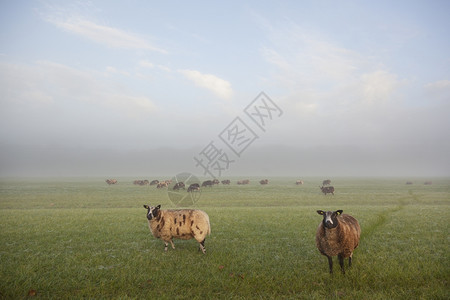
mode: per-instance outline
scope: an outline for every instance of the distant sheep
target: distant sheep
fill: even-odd
[[[163,188],[168,187],[169,184],[165,181],[161,181],[163,182],[159,182],[157,185],[158,190],[159,188]]]
[[[191,183],[187,190],[187,192],[199,191],[200,190],[200,186],[199,183],[193,183],[192,185]]]
[[[184,182],[180,182],[182,181],[178,182],[174,185],[173,190],[176,190],[185,189],[185,185]]]
[[[149,228],[154,237],[163,240],[165,244],[165,251],[167,251],[169,241],[173,249],[175,249],[172,239],[176,238],[188,240],[188,239],[195,238],[199,243],[201,251],[205,254],[206,250],[204,245],[206,236],[210,234],[211,232],[209,217],[204,211],[191,209],[163,210],[160,209],[161,205],[155,207],[144,205],[147,210],[147,217],[149,225]]]
[[[115,179],[106,179],[105,182],[109,185],[118,183],[117,182],[117,180]]]
[[[214,183],[213,182],[212,180],[207,180],[202,183],[202,187],[212,187]]]
[[[148,185],[151,183],[147,180],[134,180],[133,183],[135,185],[139,185],[141,186]]]
[[[321,186],[323,187],[318,187],[321,189],[322,193],[324,193],[326,196],[328,193],[332,193],[330,194],[334,195],[335,188],[332,186],[325,186],[327,187]]]
[[[350,215],[342,214],[343,210],[338,210],[333,212],[329,211],[325,212],[321,210],[317,210],[317,213],[323,216],[323,220],[319,225],[316,234],[316,245],[321,254],[326,256],[328,258],[330,274],[332,273],[333,266],[332,257],[337,255],[339,260],[341,270],[345,275],[344,264],[344,258],[349,258],[349,268],[351,265],[353,252],[359,243],[361,230],[358,221]]]
[[[240,185],[245,185],[250,183],[250,180],[248,179],[244,179],[246,180],[241,180],[237,181],[237,184]]]

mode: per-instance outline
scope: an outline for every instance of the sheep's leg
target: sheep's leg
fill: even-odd
[[[205,243],[205,239],[199,243],[200,247],[200,250],[204,253],[202,254],[206,254],[206,249],[204,243]]]
[[[344,257],[342,255],[338,255],[339,262],[341,269],[342,273],[345,274],[344,265]]]
[[[332,270],[333,268],[333,263],[332,258],[331,256],[327,256],[329,265],[330,274],[334,273],[333,272]]]
[[[349,259],[349,267],[351,267],[352,263],[352,256],[350,256]]]
[[[167,252],[168,250],[168,245],[170,241],[170,243],[173,249],[175,249],[174,243],[173,242],[171,238],[169,241],[165,241],[164,242],[165,246],[164,251]]]

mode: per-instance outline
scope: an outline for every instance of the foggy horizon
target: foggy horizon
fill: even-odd
[[[266,146],[251,147],[227,169],[222,171],[220,178],[243,176],[270,177],[294,177],[299,179],[306,177],[400,177],[408,178],[421,177],[449,177],[448,168],[438,160],[433,160],[434,155],[431,151],[427,154],[411,151],[406,155],[400,150],[394,151],[390,150],[383,153],[354,147],[341,147],[336,154],[326,147],[302,148],[283,146]],[[65,148],[52,149],[44,147],[39,149],[26,148],[2,147],[7,155],[9,150],[14,153],[14,160],[2,160],[0,164],[1,168],[0,177],[103,177],[107,178],[126,177],[142,177],[155,176],[172,177],[180,173],[187,172],[191,173],[198,177],[211,178],[200,167],[196,167],[196,163],[193,158],[200,151],[202,147],[194,147],[186,149],[177,149],[167,148],[143,150],[126,150],[120,151]]]

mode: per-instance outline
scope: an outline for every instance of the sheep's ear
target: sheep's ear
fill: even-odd
[[[338,210],[335,212],[339,215],[343,213],[343,210]]]
[[[317,210],[317,213],[320,215],[324,215],[325,213],[325,212],[321,210]]]
[[[157,209],[160,209],[161,207],[161,205],[156,206]]]
[[[147,205],[143,205],[144,208],[149,209],[149,206]]]

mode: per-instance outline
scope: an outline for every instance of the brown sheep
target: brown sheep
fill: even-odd
[[[115,179],[107,179],[105,180],[108,185],[115,184],[117,183],[117,180]]]
[[[172,239],[176,238],[188,240],[188,239],[195,238],[199,243],[201,252],[202,251],[205,255],[206,251],[204,244],[206,236],[211,233],[209,218],[205,211],[190,209],[164,210],[160,210],[161,204],[155,207],[144,205],[147,210],[147,217],[150,230],[154,237],[163,240],[165,244],[165,251],[167,251],[169,241],[173,249],[175,249]]]
[[[344,258],[349,258],[349,268],[351,265],[353,252],[359,243],[361,230],[358,221],[350,215],[342,214],[343,210],[331,211],[325,212],[321,210],[317,210],[317,213],[323,216],[323,221],[319,224],[316,235],[316,245],[321,254],[326,256],[328,258],[330,274],[334,272],[332,270],[333,266],[332,257],[337,255],[339,260],[341,270],[345,275],[344,264]]]

